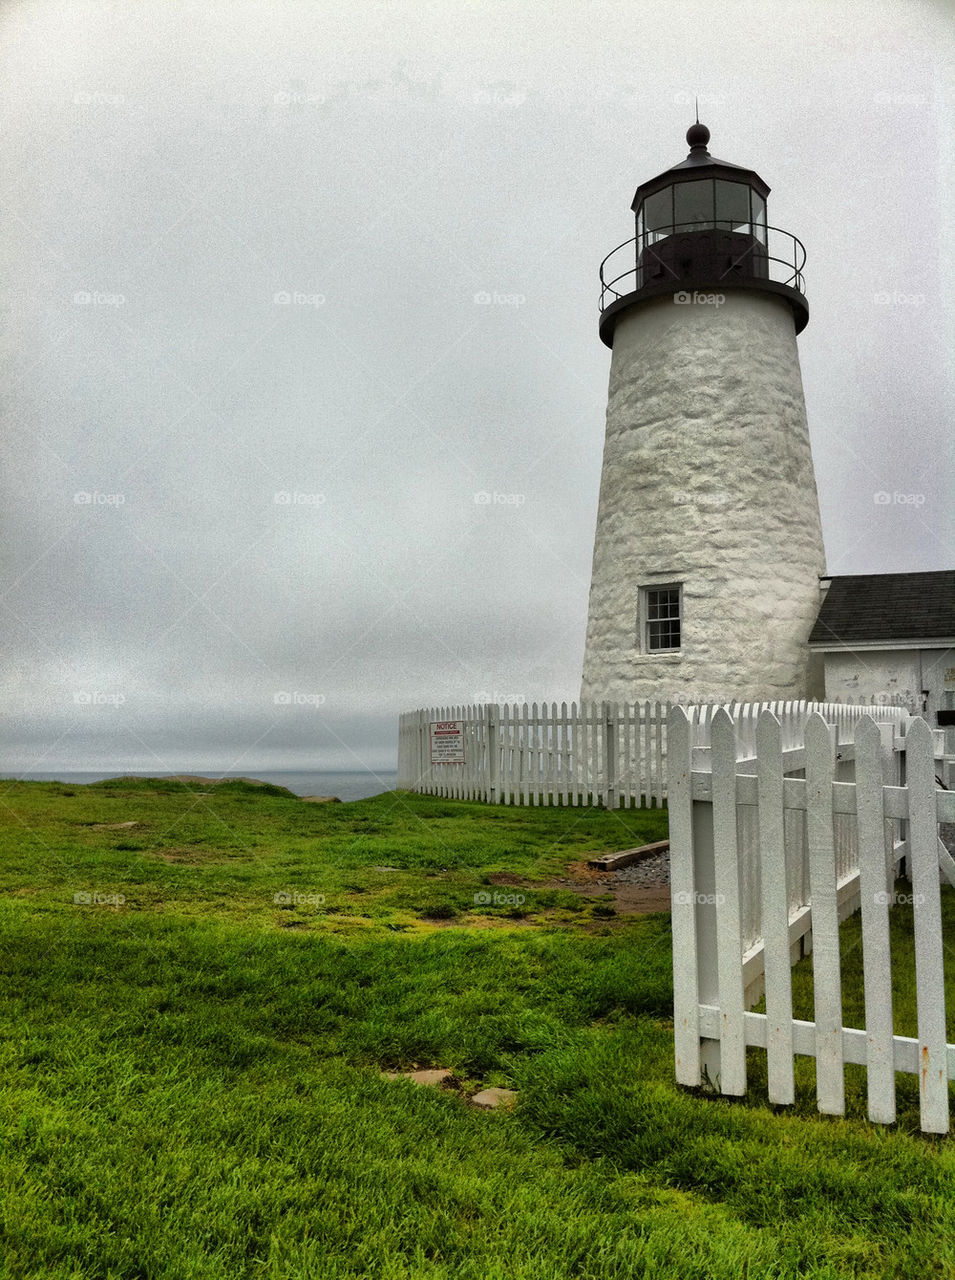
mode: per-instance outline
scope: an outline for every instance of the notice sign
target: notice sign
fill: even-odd
[[[446,722],[430,722],[431,740],[431,763],[465,763],[465,742],[464,737],[465,721],[448,721]]]

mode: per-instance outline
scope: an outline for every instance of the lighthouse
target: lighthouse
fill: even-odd
[[[595,537],[581,696],[584,700],[757,700],[821,695],[807,641],[818,612],[825,561],[797,343],[809,319],[803,273],[806,252],[797,237],[768,223],[769,187],[756,172],[711,156],[708,128],[697,121],[687,132],[688,158],[638,187],[632,206],[637,234],[603,260],[599,337],[612,350],[603,462]]]

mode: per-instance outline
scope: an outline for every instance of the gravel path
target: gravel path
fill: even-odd
[[[622,884],[646,887],[652,887],[669,885],[670,878],[669,871],[670,864],[669,851],[663,851],[649,856],[609,874],[607,880],[608,884]]]
[[[622,914],[640,914],[647,911],[669,910],[670,859],[668,851],[657,853],[616,871],[589,878],[583,884],[577,879],[562,879],[559,883],[585,896],[598,897],[609,892],[613,893],[617,911]],[[955,824],[940,824],[939,833],[943,842],[955,858]]]
[[[650,888],[668,886],[670,881],[669,869],[670,863],[669,852],[665,851],[651,856],[611,873],[601,879],[600,883],[611,889],[614,885],[627,885]],[[955,823],[939,823],[939,836],[954,858],[955,856]]]

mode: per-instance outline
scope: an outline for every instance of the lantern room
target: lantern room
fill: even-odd
[[[793,236],[767,224],[767,199],[770,188],[756,172],[716,158],[706,149],[711,134],[706,126],[696,121],[687,132],[688,158],[638,187],[632,205],[636,222],[636,237],[617,248],[601,266],[601,337],[610,346],[615,318],[625,305],[657,295],[695,291],[720,292],[730,287],[763,288],[786,296],[792,307],[797,334],[809,322],[801,271],[806,256],[802,244]]]

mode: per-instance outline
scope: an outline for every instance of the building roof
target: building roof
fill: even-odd
[[[710,133],[707,127],[698,122],[687,131],[686,139],[691,148],[687,157],[656,176],[640,184],[637,188],[631,207],[635,211],[647,196],[674,182],[692,178],[718,177],[725,170],[727,178],[745,181],[758,190],[765,200],[771,189],[755,171],[712,156],[707,149]]]
[[[810,645],[828,648],[852,647],[857,644],[871,645],[882,642],[888,644],[921,641],[952,641],[955,636],[955,570],[933,572],[860,575],[833,577],[809,638]]]

